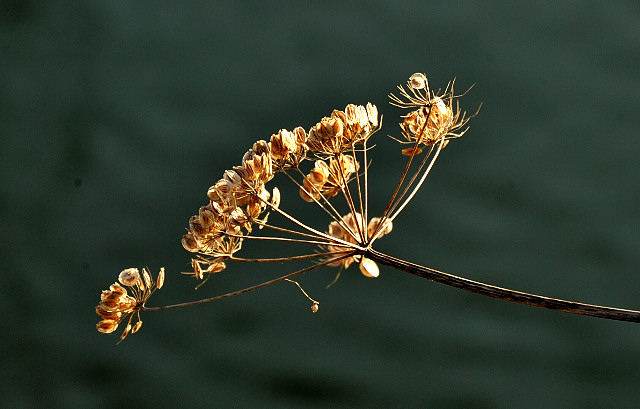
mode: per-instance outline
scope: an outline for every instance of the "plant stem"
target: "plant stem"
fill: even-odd
[[[491,297],[546,309],[561,311],[569,313],[622,321],[640,322],[640,311],[629,310],[588,304],[552,298],[507,289],[467,279],[409,262],[370,249],[365,252],[364,256],[376,262],[419,277],[475,293]]]
[[[286,275],[249,287],[236,291],[200,300],[193,301],[157,307],[143,307],[140,311],[155,311],[179,308],[212,302],[240,295],[252,291],[283,281],[288,280],[296,276],[345,258],[352,256],[354,252],[346,252],[321,262]]]

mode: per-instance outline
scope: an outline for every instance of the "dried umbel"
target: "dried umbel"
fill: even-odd
[[[413,110],[402,118],[404,119],[400,126],[406,142],[415,145],[402,151],[405,155],[412,156],[421,153],[424,146],[432,146],[439,142],[462,136],[466,131],[464,127],[470,119],[458,110],[458,105],[454,106],[455,96],[453,82],[448,85],[443,93],[433,92],[429,87],[428,80],[424,74],[416,73],[409,80],[406,87],[398,86],[400,97],[390,94],[391,104]]]
[[[359,164],[353,155],[338,153],[335,157],[330,159],[328,163],[322,160],[317,160],[314,167],[303,181],[303,185],[300,191],[300,195],[305,201],[309,202],[318,201],[323,197],[330,198],[339,194],[347,185],[359,168]]]
[[[267,140],[259,140],[245,153],[239,164],[224,171],[220,179],[209,188],[206,195],[207,200],[189,220],[182,242],[183,247],[193,255],[190,274],[203,283],[214,274],[222,271],[232,262],[264,263],[297,260],[315,260],[315,264],[242,290],[196,301],[160,307],[146,307],[145,304],[153,292],[161,287],[164,280],[164,268],[154,283],[147,269],[127,269],[120,272],[119,281],[103,292],[96,311],[102,319],[97,326],[99,332],[108,333],[115,331],[121,321],[129,316],[122,339],[141,327],[140,312],[183,307],[227,298],[283,281],[294,283],[311,303],[311,310],[317,313],[320,303],[310,297],[293,277],[323,266],[338,267],[341,271],[356,263],[364,276],[372,278],[380,275],[379,264],[470,291],[518,302],[576,313],[625,320],[640,321],[640,312],[614,309],[552,299],[513,291],[475,282],[404,261],[374,250],[373,245],[379,238],[392,233],[395,219],[416,195],[448,141],[463,136],[469,118],[459,108],[452,81],[443,92],[432,92],[425,74],[417,73],[411,76],[405,86],[398,86],[399,96],[390,94],[391,104],[409,110],[399,125],[404,139],[396,141],[408,146],[384,155],[408,155],[406,165],[385,208],[376,210],[377,217],[369,217],[369,165],[370,138],[382,126],[376,105],[347,105],[344,110],[336,110],[306,131],[300,126],[291,130],[281,129]],[[267,258],[244,258],[237,255],[248,240],[268,241],[277,244],[301,244],[309,247],[308,253]],[[288,211],[292,198],[283,198],[277,186],[269,186],[277,181],[295,184],[304,203],[297,201],[320,222],[316,227],[306,224]],[[131,322],[134,314],[138,320],[132,327]]]
[[[110,286],[108,290],[104,290],[101,295],[101,302],[96,308],[96,312],[102,319],[97,325],[97,331],[104,333],[111,333],[115,331],[120,323],[124,318],[129,317],[126,327],[121,336],[121,341],[130,333],[134,333],[138,331],[142,325],[140,317],[140,312],[154,291],[161,288],[164,283],[164,268],[161,268],[156,281],[153,280],[148,269],[143,267],[142,273],[136,268],[129,268],[124,270],[119,274],[118,281]],[[131,324],[134,314],[137,318],[137,322],[132,326]],[[132,294],[128,294],[127,287]]]

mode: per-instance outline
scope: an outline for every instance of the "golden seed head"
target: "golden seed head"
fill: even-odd
[[[264,209],[265,203],[256,198],[252,198],[249,202],[246,207],[247,215],[243,215],[239,220],[235,220],[239,225],[243,225],[250,230],[249,217],[254,219],[259,217]]]
[[[441,95],[437,95],[429,89],[429,84],[424,74],[417,73],[412,75],[407,84],[408,88],[399,85],[400,96],[389,94],[391,104],[403,108],[410,108],[415,110],[404,117],[404,121],[400,125],[403,135],[409,143],[417,143],[433,147],[437,143],[441,143],[440,149],[446,144],[447,140],[461,136],[467,131],[462,129],[470,118],[463,112],[458,111],[457,106],[453,106],[454,100],[459,97],[454,94],[452,81]],[[408,149],[403,149],[402,154],[409,156],[414,156],[422,153],[422,148],[416,146]]]
[[[354,217],[354,213],[349,213],[342,218],[343,220],[351,230],[352,232],[356,232],[363,229],[363,216],[359,213],[356,212]]]
[[[258,155],[262,155],[264,154],[269,155],[270,149],[268,142],[264,140],[260,140],[253,144],[252,150]]]
[[[357,135],[361,132],[366,129],[369,123],[368,115],[365,107],[358,105],[350,104],[346,107],[344,112],[347,126],[350,132],[353,136]]]
[[[420,142],[426,145],[432,145],[439,141],[447,136],[454,126],[453,115],[451,108],[439,97],[435,97],[430,103],[430,105],[411,112],[404,116],[404,120],[401,126],[406,137],[410,140],[420,139]],[[404,154],[410,156],[417,154],[415,151],[405,150]]]
[[[241,180],[245,182],[249,182],[251,178],[251,174],[249,170],[244,165],[244,160],[242,166],[233,166],[232,170],[238,174]],[[255,153],[252,152],[254,151],[249,151],[253,153],[253,154],[250,159],[254,159],[252,158],[255,157]]]
[[[335,116],[330,117],[325,117],[310,130],[306,143],[310,150],[331,154],[342,152],[342,137],[344,126],[343,120]]]
[[[314,313],[317,313],[319,309],[319,304],[318,302],[314,302],[311,307],[311,311]]]
[[[290,132],[285,129],[281,129],[278,133],[271,136],[270,143],[270,151],[273,159],[282,159],[286,158],[288,154],[296,151],[296,145],[295,136]]]
[[[120,338],[124,339],[130,331],[137,332],[142,324],[140,320],[140,312],[144,307],[144,305],[156,289],[162,288],[164,280],[164,268],[161,268],[158,278],[158,282],[154,283],[148,268],[142,268],[142,275],[137,268],[130,268],[124,270],[119,274],[118,278],[121,283],[127,286],[131,287],[133,296],[127,295],[126,289],[116,282],[109,287],[109,290],[102,291],[100,304],[95,308],[96,314],[100,316],[102,320],[96,326],[97,330],[102,333],[110,333],[116,330],[119,324],[125,317],[129,316],[128,322],[124,331]],[[134,315],[138,317],[138,322],[132,327],[131,322]]]

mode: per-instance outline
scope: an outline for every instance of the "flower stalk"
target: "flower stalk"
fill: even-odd
[[[467,291],[503,300],[551,310],[614,320],[634,322],[640,322],[640,311],[629,310],[589,304],[553,298],[516,291],[475,281],[439,271],[387,255],[371,249],[365,253],[367,257],[383,265],[436,282]]]

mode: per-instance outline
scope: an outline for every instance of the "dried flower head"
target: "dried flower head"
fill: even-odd
[[[430,90],[426,76],[420,72],[412,75],[407,83],[407,89],[399,85],[400,97],[390,94],[391,104],[404,108],[416,108],[404,117],[404,121],[399,124],[406,142],[413,144],[412,148],[404,149],[403,153],[409,156],[420,154],[422,150],[421,146],[432,146],[441,141],[445,142],[449,139],[462,136],[466,131],[462,129],[470,119],[465,114],[460,112],[457,105],[452,104],[457,97],[454,93],[453,87],[454,83],[450,83],[441,95]]]
[[[301,126],[291,130],[281,129],[267,140],[258,140],[243,156],[239,164],[224,171],[221,178],[207,190],[207,202],[189,219],[187,231],[182,238],[182,246],[193,255],[190,274],[204,283],[211,275],[224,270],[229,262],[281,262],[291,260],[316,260],[315,264],[277,278],[237,291],[201,300],[161,307],[144,307],[150,296],[163,286],[165,273],[162,267],[155,283],[147,269],[126,268],[118,275],[118,281],[102,292],[96,312],[102,319],[97,325],[98,332],[111,333],[129,316],[121,339],[141,328],[140,312],[188,306],[227,298],[283,281],[293,282],[312,303],[311,310],[316,313],[320,306],[292,277],[326,265],[340,268],[338,273],[356,263],[364,277],[379,277],[378,263],[436,281],[494,297],[587,315],[640,322],[640,312],[575,303],[508,290],[465,279],[397,259],[374,250],[372,246],[377,239],[391,233],[395,219],[416,195],[443,149],[451,139],[460,137],[466,132],[465,125],[470,118],[460,112],[452,81],[443,92],[431,90],[425,74],[417,73],[411,76],[405,86],[397,86],[401,96],[390,95],[392,105],[410,110],[399,124],[405,141],[398,141],[411,146],[401,150],[408,158],[395,189],[380,216],[370,218],[368,197],[369,139],[382,125],[375,104],[347,105],[343,111],[335,110],[306,131]],[[287,212],[279,188],[268,186],[278,174],[297,186],[300,196],[329,220],[328,229],[314,228]],[[312,246],[312,250],[302,255],[253,259],[238,257],[244,241],[261,240],[287,244],[294,243]],[[270,214],[279,219],[275,223],[267,221]],[[289,224],[285,226],[276,223],[283,220]],[[138,321],[131,325],[134,314]],[[421,160],[413,160],[424,152]],[[256,235],[256,224],[261,235]],[[318,254],[318,246],[324,251]]]
[[[118,279],[122,285],[115,283],[110,286],[108,290],[102,291],[100,304],[96,308],[96,313],[103,319],[95,326],[99,332],[106,333],[111,333],[115,331],[122,320],[129,316],[125,329],[120,338],[123,339],[131,332],[135,333],[139,330],[142,324],[140,317],[140,311],[155,290],[159,289],[163,286],[165,273],[163,268],[160,269],[156,282],[154,282],[147,268],[143,268],[142,276],[137,268],[129,268],[122,271],[119,275]],[[132,327],[131,322],[134,315],[138,318],[136,324]],[[130,295],[125,287],[129,288]]]
[[[360,105],[348,104],[344,111],[334,110],[330,117],[325,117],[312,128],[309,132],[306,144],[309,149],[319,155],[332,155],[351,151],[357,145],[364,144],[373,133],[378,129],[379,123],[377,107],[369,102],[366,107]]]

